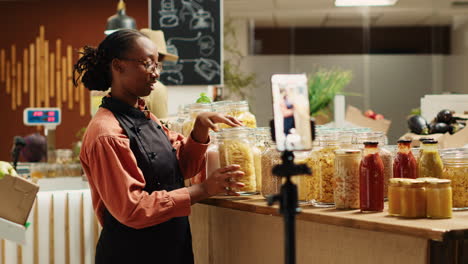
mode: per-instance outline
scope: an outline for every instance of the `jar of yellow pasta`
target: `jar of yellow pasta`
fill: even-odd
[[[262,172],[261,158],[262,152],[262,148],[260,148],[260,142],[257,140],[256,129],[251,129],[252,131],[249,135],[249,139],[251,143],[252,152],[254,157],[255,174],[256,178],[256,188],[257,192],[261,192],[261,186],[262,182],[261,178]]]
[[[221,101],[213,102],[212,105],[212,111],[215,112],[220,113],[224,115],[232,115],[231,109],[232,101],[227,100],[225,101]],[[219,129],[228,128],[230,128],[230,126],[226,124],[222,123],[219,123],[217,124]]]
[[[319,148],[312,152],[312,163],[316,163],[312,167],[313,179],[315,198],[313,202],[314,206],[321,207],[334,207],[334,174],[335,152],[339,147],[338,134],[331,132],[326,134],[318,136],[317,140],[319,141]]]
[[[468,153],[460,152],[458,153],[453,153],[445,155],[443,157],[444,168],[443,169],[442,178],[451,180],[452,192],[453,210],[468,210]]]
[[[256,117],[249,110],[249,106],[247,101],[238,101],[240,102],[236,102],[233,104],[231,109],[233,116],[242,121],[245,126],[251,128],[255,128],[257,127],[256,122]]]
[[[257,194],[255,170],[255,159],[251,141],[249,139],[250,129],[243,127],[233,127],[235,128],[223,129],[220,131],[219,144],[219,150],[220,166],[223,167],[229,165],[236,164],[240,166],[240,170],[244,172],[244,176],[238,179],[238,181],[244,183],[246,186],[235,191],[242,195],[250,195]]]
[[[305,175],[298,175],[292,176],[293,183],[297,185],[298,195],[298,200],[303,204],[312,202],[314,197],[313,176],[304,174]],[[310,161],[311,155],[309,151],[294,151],[295,160],[294,160],[295,164],[304,164],[310,167]]]
[[[207,104],[196,103],[188,105],[189,118],[184,122],[182,130],[182,134],[186,137],[188,137],[193,129],[194,123],[198,115],[199,114],[203,112],[208,112],[212,111],[212,109],[211,104]]]

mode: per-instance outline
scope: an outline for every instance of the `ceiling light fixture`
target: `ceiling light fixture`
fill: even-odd
[[[343,7],[362,6],[390,6],[395,5],[398,0],[335,0],[335,6],[339,7]]]
[[[120,0],[117,7],[117,13],[114,15],[108,18],[106,27],[105,34],[108,35],[120,29],[137,29],[135,20],[131,17],[126,15],[125,10],[125,4],[123,0]]]

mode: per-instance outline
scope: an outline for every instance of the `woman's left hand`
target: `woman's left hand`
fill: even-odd
[[[242,122],[234,117],[214,112],[201,112],[197,117],[195,121],[194,126],[192,133],[192,138],[196,141],[202,143],[206,143],[208,140],[208,133],[210,128],[216,132],[219,130],[216,124],[219,123],[223,123],[233,127],[243,126]]]

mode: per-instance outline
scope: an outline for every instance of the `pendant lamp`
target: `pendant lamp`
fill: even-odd
[[[104,33],[108,35],[120,29],[137,29],[135,19],[131,17],[126,15],[125,10],[125,4],[123,0],[120,0],[117,7],[117,13],[114,15],[108,18],[107,21],[106,29]]]

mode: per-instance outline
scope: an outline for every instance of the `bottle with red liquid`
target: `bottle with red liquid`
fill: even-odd
[[[411,140],[398,140],[398,152],[396,155],[393,166],[393,178],[410,178],[414,179],[418,177],[418,168],[416,160],[411,151]]]
[[[379,154],[378,142],[364,142],[365,147],[359,170],[360,176],[360,207],[361,211],[383,211],[384,207],[384,166]]]

